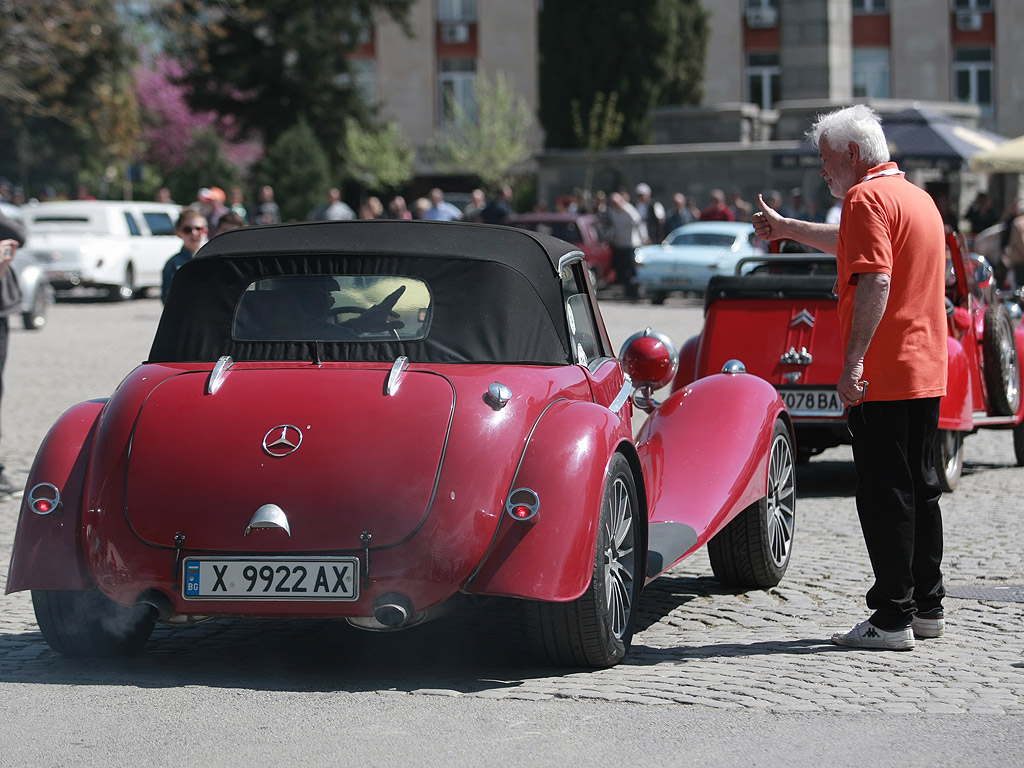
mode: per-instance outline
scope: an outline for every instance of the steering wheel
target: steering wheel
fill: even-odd
[[[363,308],[346,306],[333,308],[330,314],[336,317],[342,314],[356,314],[357,316],[339,323],[339,326],[347,328],[359,333],[386,333],[395,331],[405,326],[398,313],[393,311],[399,299],[405,292],[407,286],[401,286],[378,303],[368,308]]]

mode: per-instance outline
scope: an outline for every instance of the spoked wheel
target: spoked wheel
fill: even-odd
[[[983,347],[984,378],[989,397],[989,409],[992,415],[1003,416],[1013,415],[1017,411],[1020,401],[1020,371],[1012,321],[1007,308],[998,302],[988,305],[985,313]]]
[[[526,606],[527,627],[536,649],[551,663],[563,666],[610,667],[622,660],[630,646],[635,622],[636,605],[642,586],[643,575],[640,571],[642,560],[638,497],[632,473],[624,457],[617,453],[610,463],[601,511],[593,573],[590,586],[580,598],[569,603],[530,602]]]
[[[939,430],[936,439],[934,463],[938,476],[940,486],[943,492],[953,492],[958,486],[963,467],[963,433],[953,430]]]
[[[708,552],[714,574],[721,583],[743,587],[764,588],[776,586],[781,580],[790,562],[796,515],[795,473],[793,443],[785,423],[780,420],[775,425],[770,449],[766,495],[761,499],[744,510],[708,542]]]
[[[67,656],[89,656],[93,657],[131,655],[141,650],[151,635],[155,622],[155,611],[147,606],[128,607],[115,603],[97,590],[81,591],[32,590],[32,599],[37,622],[44,639],[53,650]]]

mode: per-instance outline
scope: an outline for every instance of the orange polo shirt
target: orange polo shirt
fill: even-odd
[[[944,396],[947,372],[946,351],[947,324],[944,305],[945,231],[941,217],[932,197],[899,174],[895,163],[886,163],[871,169],[866,178],[853,186],[844,198],[837,250],[840,325],[844,344],[848,343],[852,322],[856,275],[863,273],[883,273],[891,277],[887,305],[865,356],[863,380],[869,382],[865,400],[897,400]]]

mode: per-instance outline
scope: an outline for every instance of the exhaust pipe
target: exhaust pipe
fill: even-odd
[[[154,589],[142,593],[137,600],[136,605],[143,605],[149,607],[154,610],[158,621],[165,621],[174,614],[174,610],[172,602],[164,593]]]
[[[413,613],[411,603],[406,596],[396,593],[387,593],[379,597],[375,603],[374,614],[375,620],[385,627],[394,629],[405,625],[410,619]]]

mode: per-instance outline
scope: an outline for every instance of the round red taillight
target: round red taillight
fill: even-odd
[[[61,495],[59,489],[51,483],[44,482],[36,484],[29,490],[27,501],[30,509],[37,514],[41,515],[45,515],[49,514],[58,508],[61,502]]]
[[[645,331],[634,334],[624,343],[619,356],[627,373],[632,380],[634,387],[646,386],[656,390],[668,385],[675,375],[679,362],[678,353],[670,338],[649,328]]]
[[[518,488],[511,493],[505,506],[506,513],[515,520],[521,522],[535,522],[539,511],[539,498],[536,492],[528,488]]]

